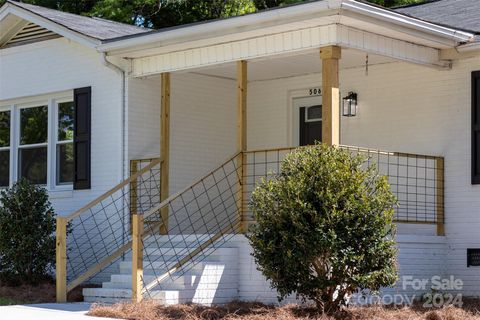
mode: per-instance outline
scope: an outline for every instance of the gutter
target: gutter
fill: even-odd
[[[342,12],[353,14],[357,14],[361,17],[369,18],[413,30],[444,39],[445,44],[450,46],[472,41],[474,34],[454,29],[428,22],[386,9],[354,0],[325,0],[302,4],[215,21],[198,24],[176,27],[149,33],[118,38],[102,42],[97,48],[99,52],[142,50],[144,46],[164,47],[170,45],[178,44],[194,40],[200,40],[224,36],[241,32],[252,31],[265,27],[278,25],[305,20],[309,17],[317,17],[338,15]]]
[[[202,23],[170,28],[149,33],[118,38],[105,41],[97,47],[97,51],[104,52],[126,49],[151,44],[155,42],[160,42],[160,46],[187,41],[190,39],[197,40],[219,36],[224,36],[233,33],[255,30],[264,25],[279,23],[284,23],[287,21],[304,19],[306,15],[321,15],[330,10],[340,9],[340,4],[342,0],[327,0],[325,1],[318,1],[271,10],[267,11]]]
[[[466,44],[459,46],[456,48],[458,52],[463,53],[477,52],[476,51],[480,52],[480,37],[479,40],[476,42]]]

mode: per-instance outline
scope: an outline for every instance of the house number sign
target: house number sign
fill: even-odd
[[[317,95],[321,95],[321,89],[319,88],[310,88],[309,91],[309,95],[312,96]]]

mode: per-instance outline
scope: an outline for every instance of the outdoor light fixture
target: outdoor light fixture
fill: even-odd
[[[347,96],[342,99],[343,101],[343,116],[350,117],[356,116],[357,110],[357,93],[353,92],[349,92]]]

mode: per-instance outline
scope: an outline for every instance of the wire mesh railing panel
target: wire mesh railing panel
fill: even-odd
[[[239,164],[240,159],[238,155],[229,160],[197,182],[175,195],[170,197],[144,215],[143,246],[143,266],[145,273],[143,279],[144,293],[152,297],[163,288],[162,283],[167,279],[176,280],[201,262],[214,251],[223,246],[238,232],[241,221],[240,209],[241,181],[241,168]],[[160,234],[158,225],[167,225],[167,235]]]
[[[434,223],[443,222],[443,184],[443,158],[431,156],[382,151],[364,148],[347,146],[340,147],[356,155],[361,155],[366,158],[365,167],[374,164],[379,174],[387,176],[392,190],[397,197],[399,204],[395,211],[395,220],[399,222],[426,223]],[[253,221],[253,216],[248,205],[253,190],[257,182],[263,178],[270,179],[281,171],[281,162],[287,154],[297,149],[295,148],[277,149],[251,151],[244,154],[244,177],[245,184],[243,200],[244,213],[247,220]]]
[[[399,204],[395,211],[395,220],[401,222],[428,223],[434,223],[443,222],[444,198],[443,158],[425,155],[412,154],[375,150],[349,146],[341,146],[353,154],[363,155],[367,159],[365,165],[375,165],[379,174],[387,176],[392,190],[396,196]]]
[[[116,261],[131,249],[131,234],[129,224],[129,217],[132,212],[142,213],[159,203],[160,173],[160,164],[158,160],[152,159],[135,163],[138,167],[133,175],[83,208],[77,211],[68,217],[67,252],[67,281],[70,291],[74,287],[89,279]]]

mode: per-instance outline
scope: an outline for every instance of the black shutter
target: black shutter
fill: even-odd
[[[74,186],[74,190],[85,189],[90,189],[91,185],[91,172],[90,174],[91,163],[91,88],[89,87],[76,89],[74,91],[74,102],[75,106],[74,117]]]
[[[472,184],[480,184],[480,71],[472,72],[472,151]]]

